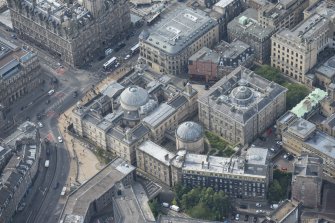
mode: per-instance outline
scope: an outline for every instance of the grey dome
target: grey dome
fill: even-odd
[[[148,92],[144,89],[140,87],[136,86],[131,86],[127,88],[121,93],[120,99],[121,105],[124,110],[133,111],[135,111],[139,109],[141,105],[142,106],[145,105],[149,100],[149,96]]]
[[[251,89],[245,86],[239,86],[235,88],[234,88],[231,93],[233,97],[239,100],[244,100],[249,99],[252,95],[253,94],[251,90],[249,90]]]
[[[203,128],[198,124],[194,122],[190,121],[180,124],[176,131],[176,135],[180,140],[189,142],[193,142],[198,140],[203,137]]]

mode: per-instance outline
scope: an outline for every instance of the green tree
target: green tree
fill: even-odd
[[[268,198],[270,202],[277,202],[281,200],[283,196],[284,191],[280,184],[278,180],[275,179],[271,184],[270,183],[268,194]]]
[[[284,86],[285,87],[288,89],[287,96],[287,109],[291,109],[292,108],[302,100],[309,94],[309,89],[306,87],[300,84],[294,83],[285,83]]]
[[[149,206],[154,216],[157,217],[159,213],[159,204],[157,200],[158,199],[154,199],[150,201],[149,202]]]
[[[285,80],[278,69],[275,68],[270,66],[271,65],[263,65],[259,67],[255,70],[255,73],[269,80],[282,85],[285,81]]]
[[[174,198],[171,203],[173,205],[178,205],[176,198]]]

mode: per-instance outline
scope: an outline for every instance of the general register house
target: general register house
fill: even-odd
[[[199,111],[199,121],[203,124],[205,128],[216,133],[221,136],[230,143],[243,145],[251,143],[258,135],[262,133],[275,122],[277,118],[281,116],[285,111],[286,107],[286,93],[287,89],[273,82],[268,81],[247,68],[239,67],[219,81],[205,93],[202,97],[198,99]]]
[[[57,56],[65,62],[74,66],[79,66],[92,59],[100,51],[106,47],[109,42],[119,39],[122,32],[129,28],[131,23],[130,18],[130,11],[126,0],[89,0],[75,1],[71,4],[56,0],[8,0],[8,4],[14,29],[18,35],[48,50],[52,54]]]

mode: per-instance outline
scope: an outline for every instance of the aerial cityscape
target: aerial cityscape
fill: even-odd
[[[335,100],[335,0],[0,0],[0,223],[276,223],[335,223]]]

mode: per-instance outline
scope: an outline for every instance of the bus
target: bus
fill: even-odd
[[[138,42],[136,45],[131,48],[131,54],[133,55],[137,53],[138,52],[139,52],[140,45]]]
[[[107,70],[109,69],[117,63],[117,58],[115,57],[113,57],[105,63],[104,62],[103,67],[106,71]]]

